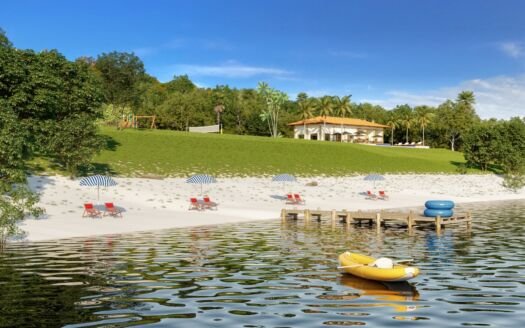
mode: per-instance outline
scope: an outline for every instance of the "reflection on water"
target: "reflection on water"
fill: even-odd
[[[347,231],[343,225],[333,228],[328,224],[311,224],[306,228],[301,221],[281,226],[279,221],[192,228],[146,233],[10,245],[0,257],[0,327],[57,326],[77,327],[146,325],[159,327],[176,326],[206,327],[210,326],[237,327],[308,327],[366,325],[372,326],[405,325],[409,322],[435,326],[518,326],[525,321],[525,250],[524,246],[525,202],[511,202],[501,204],[469,205],[476,220],[470,232],[461,227],[446,228],[440,237],[432,230],[422,229],[409,236],[405,230],[389,228],[378,236],[373,229],[362,227]],[[338,254],[345,250],[399,258],[413,258],[422,271],[421,275],[407,283],[379,283],[341,274],[336,270]]]

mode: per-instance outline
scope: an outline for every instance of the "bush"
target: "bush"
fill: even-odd
[[[517,191],[525,186],[525,174],[519,173],[510,173],[504,175],[504,179],[503,186],[515,192],[519,192]]]

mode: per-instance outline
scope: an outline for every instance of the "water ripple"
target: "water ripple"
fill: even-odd
[[[303,225],[301,221],[281,225],[279,221],[203,227],[90,238],[79,238],[35,243],[11,244],[0,256],[0,327],[22,326],[71,327],[121,327],[139,325],[157,327],[178,326],[207,327],[211,326],[240,327],[398,326],[419,322],[440,326],[522,326],[525,322],[525,201],[499,204],[473,204],[465,207],[473,211],[475,221],[471,232],[460,226],[446,229],[439,236],[431,229],[418,229],[412,237],[402,229],[388,228],[379,235],[367,227],[355,227],[348,231],[343,225],[334,228],[325,224]],[[408,283],[380,283],[337,273],[337,254],[346,250],[402,258],[413,258],[422,271],[421,276]]]

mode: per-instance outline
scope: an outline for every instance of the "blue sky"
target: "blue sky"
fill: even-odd
[[[218,84],[227,84],[237,88],[254,87],[262,79],[293,97],[302,90],[315,97],[326,94],[351,95],[355,102],[369,101],[389,108],[402,103],[435,105],[465,89],[473,90],[478,98],[477,110],[481,117],[507,118],[525,113],[525,1],[417,1],[349,1],[298,0],[264,1],[193,0],[181,1],[40,1],[2,1],[0,25],[17,48],[57,49],[71,59],[81,56],[96,56],[102,52],[119,51],[134,52],[144,61],[147,72],[162,81],[169,81],[174,75],[187,74],[200,86],[212,87]]]

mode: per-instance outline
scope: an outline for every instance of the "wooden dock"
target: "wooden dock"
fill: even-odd
[[[471,229],[472,219],[470,212],[462,213],[457,213],[451,217],[426,217],[412,211],[406,212],[382,211],[354,211],[340,210],[342,211],[330,210],[292,209],[281,209],[281,219],[284,223],[288,219],[299,219],[301,216],[307,226],[312,220],[323,221],[321,220],[329,220],[334,227],[338,221],[345,223],[348,229],[353,224],[361,225],[365,223],[371,226],[375,225],[377,232],[380,232],[382,226],[389,224],[400,224],[406,226],[410,233],[415,226],[429,225],[433,225],[438,235],[442,228],[448,225],[466,224],[467,228]]]

